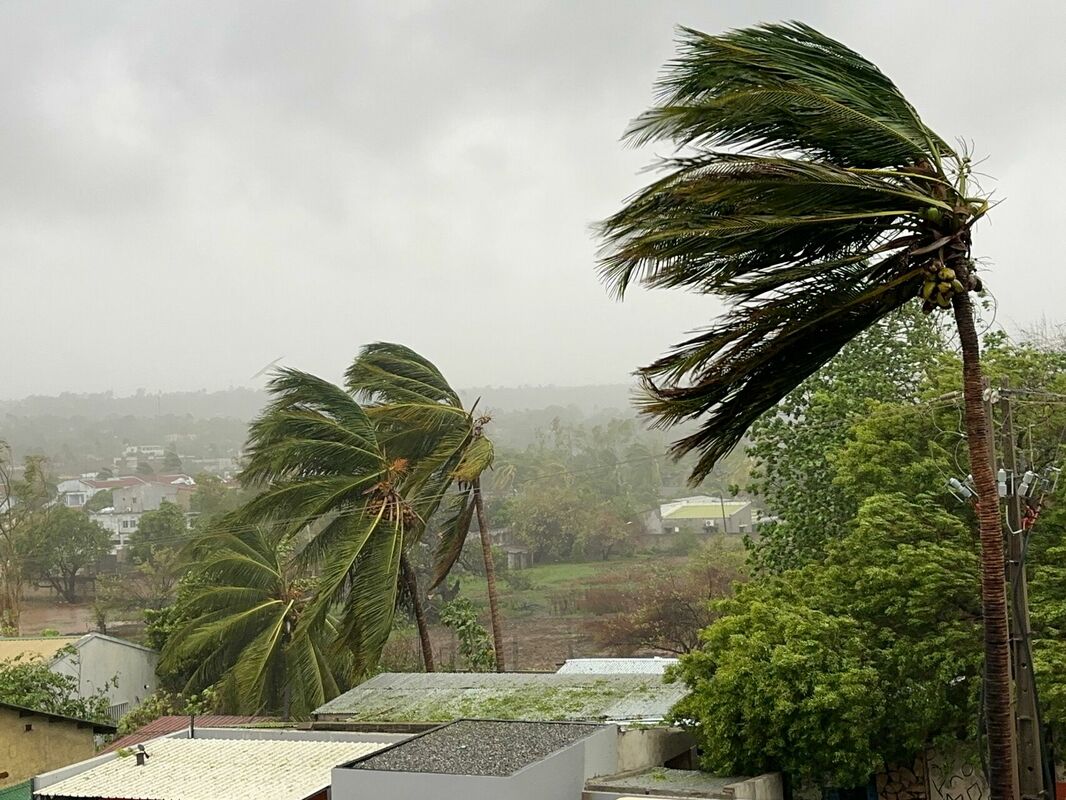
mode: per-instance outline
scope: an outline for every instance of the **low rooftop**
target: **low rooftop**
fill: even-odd
[[[353,769],[462,775],[509,776],[538,761],[589,736],[601,726],[582,724],[483,720],[459,720],[410,739],[346,766]]]
[[[569,659],[557,670],[557,674],[618,674],[641,675],[663,675],[667,668],[678,663],[678,658],[656,656],[640,658],[583,658]]]
[[[733,785],[748,780],[743,777],[721,777],[694,770],[682,770],[657,767],[640,771],[590,779],[586,784],[586,791],[616,794],[671,798],[709,798],[715,800],[730,800],[735,797]]]
[[[102,752],[112,752],[125,748],[129,748],[167,734],[188,730],[191,724],[195,729],[214,728],[232,728],[244,726],[271,725],[278,721],[275,717],[222,715],[178,716],[170,715],[160,717],[139,728],[135,731],[110,743]]]
[[[685,686],[678,684],[666,684],[658,674],[471,673],[383,673],[330,701],[314,712],[317,719],[389,723],[446,722],[462,718],[473,718],[505,720],[640,723],[654,724],[662,721],[673,705],[686,694]]]
[[[163,738],[144,745],[149,756],[142,766],[137,765],[135,756],[116,757],[85,771],[37,790],[35,796],[65,798],[110,798],[114,800],[217,800],[220,796],[232,800],[304,800],[328,787],[331,782],[331,771],[335,766],[374,752],[386,745],[372,742],[215,739],[175,739]]]

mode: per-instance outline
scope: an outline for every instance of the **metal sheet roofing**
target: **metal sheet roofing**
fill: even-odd
[[[617,674],[640,675],[663,675],[667,668],[678,663],[678,658],[662,657],[648,657],[646,658],[587,658],[569,659],[557,670],[557,674]]]
[[[504,673],[383,673],[316,709],[316,716],[360,721],[389,722],[440,722],[463,718],[542,721],[652,722],[660,722],[687,691],[682,684],[665,684],[659,675],[610,674]]]
[[[162,739],[146,745],[149,757],[143,766],[137,766],[135,757],[117,757],[82,773],[37,790],[39,797],[112,798],[116,800],[217,800],[220,796],[232,800],[304,800],[330,785],[332,767],[375,752],[385,746],[381,743],[322,741],[184,739]]]
[[[112,752],[122,748],[127,748],[167,734],[189,729],[191,720],[189,716],[171,716],[160,717],[108,745],[102,752]],[[193,718],[195,728],[229,728],[276,722],[277,718],[272,717],[221,715],[201,715]]]

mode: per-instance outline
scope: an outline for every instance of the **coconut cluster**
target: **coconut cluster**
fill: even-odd
[[[981,292],[983,287],[980,279],[971,269],[965,276],[959,276],[954,269],[939,260],[934,260],[925,269],[925,278],[921,291],[923,301],[923,312],[928,314],[937,308],[950,309],[954,295],[968,291]]]

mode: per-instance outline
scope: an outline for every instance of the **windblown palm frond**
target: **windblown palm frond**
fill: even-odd
[[[466,487],[450,501],[455,505],[442,528],[431,589],[440,582],[454,564],[469,529],[473,514],[469,485],[492,466],[493,450],[491,441],[485,437],[472,413],[463,408],[461,399],[433,363],[404,345],[381,342],[364,347],[345,375],[351,393],[367,402],[366,412],[380,427],[391,452],[401,455],[411,463],[411,484],[418,487],[416,506],[420,523],[424,527],[447,497],[453,483]]]
[[[299,563],[320,569],[315,595],[301,619],[301,630],[319,629],[327,624],[331,613],[337,613],[337,640],[328,643],[331,655],[349,651],[356,674],[363,674],[376,663],[392,626],[399,565],[405,534],[417,515],[403,496],[410,486],[408,461],[388,453],[379,438],[379,428],[351,394],[325,380],[294,370],[283,370],[270,382],[271,402],[250,429],[248,462],[241,479],[262,491],[234,515],[242,523],[272,522],[291,537],[308,530],[312,537],[297,555]],[[312,674],[325,655],[314,649],[303,649],[300,668]]]
[[[633,196],[622,210],[602,223],[601,275],[620,297],[633,284],[719,294],[734,303],[728,315],[640,372],[645,389],[642,407],[664,427],[699,418],[700,430],[674,444],[674,454],[700,453],[691,480],[697,484],[740,439],[751,424],[863,330],[924,291],[927,309],[949,306],[952,293],[980,287],[967,262],[970,227],[988,208],[986,199],[966,196],[969,163],[928,128],[894,85],[877,67],[845,46],[800,23],[761,26],[713,36],[682,28],[679,52],[659,84],[659,103],[635,121],[626,136],[637,144],[668,138],[683,151],[659,164],[665,175]],[[937,275],[946,266],[952,274],[945,289]]]
[[[412,464],[407,486],[419,500],[412,500],[418,517],[409,540],[419,540],[453,484],[457,484],[461,493],[451,501],[452,509],[443,526],[435,556],[433,586],[438,585],[452,568],[465,542],[473,517],[477,513],[484,557],[497,668],[503,670],[502,633],[491,554],[480,487],[481,475],[493,465],[493,445],[483,432],[489,417],[475,417],[472,410],[463,409],[461,399],[434,364],[409,348],[398,344],[381,342],[365,346],[345,375],[350,393],[368,402],[367,412],[380,429],[382,440],[392,453],[401,455]]]
[[[230,682],[240,703],[238,713],[288,713],[302,717],[335,695],[350,681],[351,667],[349,658],[325,653],[321,643],[333,637],[333,620],[326,618],[304,628],[298,624],[310,600],[310,581],[300,578],[292,563],[292,539],[275,528],[245,527],[209,532],[188,549],[195,583],[181,604],[188,621],[169,638],[161,659],[164,668],[190,662],[197,663],[184,688],[193,693]]]

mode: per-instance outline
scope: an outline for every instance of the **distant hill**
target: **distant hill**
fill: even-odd
[[[68,473],[92,471],[108,465],[128,445],[170,445],[183,456],[214,458],[236,455],[244,445],[248,424],[268,401],[265,391],[241,387],[218,391],[140,393],[119,397],[110,392],[89,394],[66,393],[56,396],[34,396],[12,401],[0,401],[0,438],[9,443],[18,461],[28,454],[48,455],[57,471]],[[628,385],[573,386],[475,387],[459,392],[467,404],[481,397],[479,408],[493,416],[491,435],[501,448],[524,448],[557,419],[567,423],[596,425],[615,418],[634,416]]]
[[[265,391],[241,387],[218,391],[139,393],[127,396],[117,396],[110,392],[86,394],[64,393],[57,396],[31,396],[18,400],[0,401],[0,427],[4,417],[77,417],[90,420],[129,416],[137,417],[188,416],[199,419],[230,418],[248,421],[254,416],[266,401]]]
[[[509,412],[542,409],[550,407],[574,407],[586,414],[609,410],[632,412],[631,400],[634,387],[624,384],[581,386],[539,386],[505,387],[485,386],[459,390],[464,402],[468,404],[478,397],[482,398],[482,403],[492,409]]]

